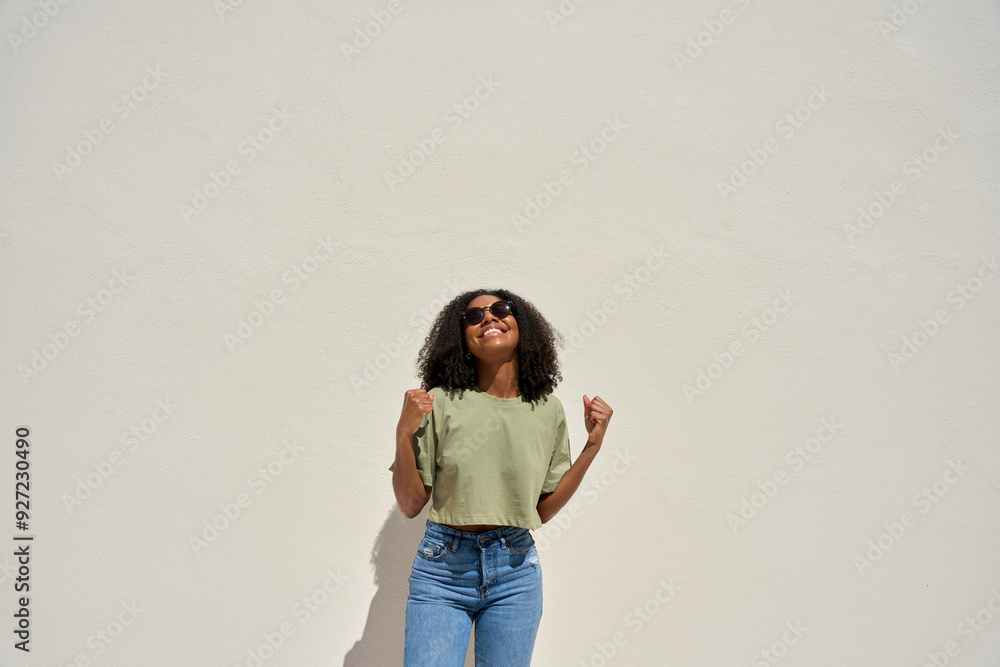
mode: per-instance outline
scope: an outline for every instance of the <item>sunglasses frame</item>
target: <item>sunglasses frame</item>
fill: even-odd
[[[500,299],[489,305],[484,307],[473,307],[465,310],[460,317],[461,321],[472,326],[476,326],[480,324],[485,317],[485,311],[488,310],[493,314],[492,306],[501,303],[505,304],[508,309],[508,313],[504,317],[513,313],[513,305],[511,301],[504,299]],[[468,321],[467,314],[478,310],[480,314],[480,319],[474,324]],[[497,319],[503,319],[503,317],[497,317]]]

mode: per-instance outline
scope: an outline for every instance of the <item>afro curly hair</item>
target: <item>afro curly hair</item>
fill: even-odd
[[[477,384],[477,370],[475,359],[465,357],[468,350],[465,340],[462,316],[469,301],[481,295],[493,295],[512,303],[512,313],[516,319],[519,335],[516,354],[517,375],[522,401],[534,403],[553,391],[562,377],[559,371],[557,348],[562,346],[563,338],[530,302],[507,290],[468,290],[453,298],[436,317],[418,355],[416,365],[422,388],[428,390],[439,385],[451,391],[470,389]]]

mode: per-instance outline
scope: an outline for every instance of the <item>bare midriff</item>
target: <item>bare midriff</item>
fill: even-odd
[[[483,532],[499,528],[503,526],[497,525],[485,525],[481,524],[471,525],[458,525],[444,524],[457,530],[473,532]]]

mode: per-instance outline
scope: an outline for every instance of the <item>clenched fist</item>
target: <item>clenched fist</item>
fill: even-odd
[[[588,434],[588,443],[599,446],[602,442],[610,419],[613,413],[612,408],[597,395],[591,400],[585,395],[583,395],[585,424]]]
[[[432,411],[434,397],[422,388],[408,390],[405,392],[402,410],[397,429],[407,434],[412,434],[417,431],[425,416]]]

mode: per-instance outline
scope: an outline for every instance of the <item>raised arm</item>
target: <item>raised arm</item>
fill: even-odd
[[[424,483],[417,466],[414,450],[413,439],[424,420],[425,416],[432,412],[434,397],[422,388],[409,390],[405,392],[401,415],[396,428],[396,451],[393,466],[393,489],[400,511],[408,518],[413,518],[418,515],[430,497],[432,487]],[[434,457],[430,457],[423,465],[430,466]]]
[[[397,428],[396,437],[396,453],[392,478],[394,494],[401,512],[408,518],[414,518],[419,514],[429,499],[432,491],[432,487],[423,483],[417,468],[412,446],[412,439],[414,432],[408,432]]]

